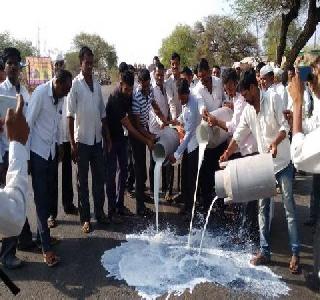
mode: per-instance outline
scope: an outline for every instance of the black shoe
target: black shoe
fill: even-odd
[[[144,197],[144,202],[153,204],[154,202],[154,200],[149,196],[145,194]]]
[[[2,263],[5,268],[8,269],[15,269],[20,268],[23,264],[21,260],[15,256],[13,255],[9,255],[9,256],[3,259],[2,258]]]
[[[304,223],[305,226],[309,226],[312,227],[316,225],[316,220],[312,219],[310,219],[305,222]]]
[[[65,214],[70,215],[78,215],[78,209],[77,207],[73,205],[72,207],[71,205],[71,207],[64,210],[65,212]]]
[[[103,215],[98,218],[96,218],[98,224],[104,225],[108,225],[110,224],[110,220],[109,219],[106,215]]]
[[[153,215],[152,209],[151,211],[149,208],[145,207],[144,208],[138,209],[137,214],[138,215],[144,217],[149,217]]]
[[[33,252],[38,249],[37,243],[33,241],[31,241],[27,243],[18,243],[17,248],[20,251],[29,252]]]
[[[131,217],[129,216],[134,216],[134,214],[126,207],[122,207],[124,208],[118,209],[118,214],[121,216],[126,216]]]

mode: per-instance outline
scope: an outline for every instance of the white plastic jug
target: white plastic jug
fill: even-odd
[[[152,153],[154,161],[160,161],[158,160],[164,161],[168,155],[170,155],[174,153],[178,147],[179,145],[179,136],[177,131],[176,130],[169,127],[165,127],[160,133],[159,136]]]
[[[271,197],[276,195],[276,179],[274,173],[274,168],[272,155],[268,153],[269,154],[261,154],[233,160],[224,163],[226,166],[224,170],[215,172],[215,189],[216,193],[219,198],[225,198],[225,203],[230,201],[235,203],[248,202],[254,200]]]
[[[216,126],[214,127],[210,127],[206,121],[202,120],[199,126],[198,126],[196,130],[196,134],[197,140],[199,144],[205,142],[207,143],[207,147],[211,148],[215,148],[223,143],[230,137],[229,133],[222,129]],[[233,111],[230,108],[226,107],[222,107],[212,112],[210,112],[210,114],[216,117],[220,120],[227,122],[231,120],[233,115]]]

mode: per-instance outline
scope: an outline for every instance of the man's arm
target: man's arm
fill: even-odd
[[[165,85],[166,93],[167,95],[169,108],[171,116],[173,120],[177,120],[175,119],[179,116],[177,116],[176,104],[174,102],[174,93],[172,85],[172,80],[173,79],[169,78]]]
[[[155,114],[160,120],[164,126],[168,124],[167,120],[161,111],[160,107],[159,106],[155,100],[153,100],[152,103],[152,107]]]
[[[132,114],[131,118],[136,129],[144,136],[148,139],[154,140],[154,135],[153,135],[146,130],[141,124],[140,119],[140,115],[138,114]]]

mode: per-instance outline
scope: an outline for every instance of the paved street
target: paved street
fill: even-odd
[[[55,268],[49,269],[42,261],[42,255],[38,253],[17,252],[18,256],[25,261],[24,268],[7,272],[20,288],[22,292],[14,299],[139,299],[137,292],[123,281],[106,278],[107,271],[102,267],[100,260],[103,252],[117,246],[125,239],[125,234],[140,231],[154,222],[153,218],[149,220],[137,217],[127,218],[124,224],[101,227],[94,224],[94,231],[87,236],[81,233],[78,216],[66,216],[63,211],[61,203],[61,194],[59,194],[59,204],[58,227],[52,230],[52,234],[60,238],[62,242],[55,247],[62,260],[61,264]],[[306,287],[303,274],[294,276],[289,273],[288,264],[290,254],[288,250],[288,235],[285,220],[284,211],[277,196],[275,208],[276,213],[272,226],[272,236],[273,262],[271,269],[277,274],[281,275],[291,289],[288,299],[320,299],[319,295],[315,294]],[[304,271],[312,271],[312,236],[311,229],[302,225],[303,221],[307,219],[310,188],[310,176],[298,176],[294,184],[302,243],[302,250],[301,257]],[[197,285],[191,296],[187,291],[178,299],[256,299],[257,296],[246,293],[241,293],[209,283]],[[179,233],[186,233],[187,229],[178,214],[180,208],[176,205],[170,205],[163,203],[160,208],[160,219],[162,229],[168,223],[173,225]],[[30,184],[28,216],[34,233],[36,231],[35,214],[32,189]],[[4,285],[0,282],[0,299],[13,299]],[[133,212],[135,208],[135,201],[126,195],[126,204]],[[59,191],[61,191],[61,175],[59,181]],[[77,195],[74,181],[75,200]],[[58,173],[61,174],[61,167]]]

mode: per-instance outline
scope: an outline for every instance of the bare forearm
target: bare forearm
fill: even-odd
[[[297,133],[302,132],[302,105],[298,103],[294,103],[293,108],[293,135]]]
[[[227,152],[229,158],[237,149],[238,147],[236,140],[232,139],[229,144],[228,147],[225,152]]]
[[[217,126],[226,131],[228,131],[228,129],[226,125],[226,122],[225,122],[221,120],[217,119]]]
[[[68,117],[69,132],[69,136],[70,142],[72,145],[75,145],[74,132],[74,118],[70,117]]]
[[[278,146],[285,138],[286,136],[286,132],[284,131],[280,131],[277,136],[273,143]]]

